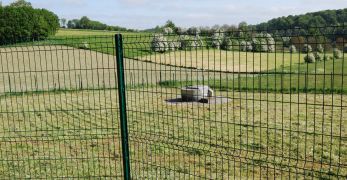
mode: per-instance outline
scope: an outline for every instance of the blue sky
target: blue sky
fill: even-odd
[[[336,9],[347,8],[347,0],[164,0],[72,0],[28,0],[37,8],[46,8],[56,13],[61,18],[71,19],[80,17],[84,15],[96,20],[112,25],[118,25],[123,27],[140,29],[151,28],[157,25],[162,25],[169,19],[174,21],[177,25],[182,27],[199,26],[212,26],[216,24],[237,24],[243,20],[251,24],[255,24],[261,22],[277,17],[329,9]],[[14,0],[2,0],[5,6]]]

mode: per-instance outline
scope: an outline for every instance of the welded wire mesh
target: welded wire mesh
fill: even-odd
[[[51,38],[47,40],[19,40],[8,42],[0,47],[0,62],[1,66],[0,79],[0,179],[20,179],[89,178],[123,178],[122,170],[118,116],[118,97],[116,87],[116,64],[114,56],[115,47],[114,36],[101,36],[99,37],[61,38]]]
[[[345,75],[346,61],[346,27],[300,28],[280,30],[245,30],[206,32],[198,34],[151,34],[123,35],[124,68],[130,152],[130,172],[133,179],[196,179],[296,178],[344,179],[347,175],[347,141],[346,122],[347,108]],[[118,93],[114,36],[109,36],[53,38],[46,40],[17,40],[1,44],[0,51],[0,119],[0,179],[91,178],[106,178],[117,179],[124,178],[120,138]],[[198,102],[182,102],[181,87],[208,85],[214,92],[213,96]]]
[[[346,29],[342,27],[323,27],[321,28],[300,28],[281,30],[237,30],[228,32],[218,31],[210,33],[177,35],[173,34],[136,35],[124,37],[124,54],[129,132],[131,174],[133,179],[179,179],[202,178],[211,179],[286,178],[347,178],[347,141],[346,120],[347,110],[345,74],[346,46]],[[214,90],[214,96],[200,102],[183,102],[180,88],[193,85],[206,85]]]

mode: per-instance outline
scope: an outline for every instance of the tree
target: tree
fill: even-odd
[[[172,34],[173,32],[173,31],[170,27],[166,27],[163,29],[163,33],[166,34]]]
[[[167,28],[168,27],[172,29],[174,34],[175,32],[177,34],[178,29],[174,23],[172,22],[174,21],[169,20],[167,21],[166,22],[163,28]]]
[[[304,57],[304,61],[307,63],[314,63],[315,61],[315,57],[313,53],[310,53]]]
[[[59,27],[59,20],[57,16],[53,13],[47,10],[43,9],[35,9],[30,6],[27,6],[15,4],[15,6],[7,6],[0,8],[0,44],[8,44],[17,42],[21,42],[34,39],[43,39],[51,35],[54,35]]]
[[[155,34],[151,42],[151,47],[152,51],[157,52],[164,52],[169,50],[169,47],[167,39],[163,34]]]
[[[84,16],[80,19],[80,22],[79,23],[81,28],[84,29],[89,29],[88,26],[89,28],[90,19],[88,17]]]
[[[12,7],[32,7],[31,3],[24,0],[17,0],[9,5]]]
[[[312,48],[311,45],[305,44],[304,45],[302,49],[303,54],[304,53],[308,53],[312,52]]]
[[[60,19],[61,27],[65,28],[66,26],[66,21],[68,21],[64,18],[62,18]]]

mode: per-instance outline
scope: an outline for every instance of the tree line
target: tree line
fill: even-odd
[[[62,27],[66,27],[72,29],[84,29],[99,30],[118,31],[135,31],[132,29],[128,29],[123,27],[117,26],[110,26],[106,24],[102,23],[98,21],[92,20],[85,16],[84,16],[79,19],[73,19],[68,21],[66,25],[66,19],[61,19],[61,23]]]
[[[0,6],[0,44],[5,44],[30,40],[35,39],[35,40],[47,38],[49,36],[55,34],[59,27],[59,17],[52,12],[45,9],[36,9],[32,7],[30,2],[26,2],[25,0],[18,0],[14,2],[7,6]]]
[[[343,9],[337,10],[328,10],[315,12],[311,13],[307,13],[303,15],[298,15],[294,16],[292,15],[285,17],[281,17],[272,19],[267,22],[261,23],[255,26],[258,29],[285,29],[294,28],[317,27],[332,26],[336,26],[347,25],[347,8]]]

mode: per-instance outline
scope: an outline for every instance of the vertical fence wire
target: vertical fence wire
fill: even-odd
[[[78,37],[50,38],[46,40],[16,40],[0,47],[0,62],[1,66],[0,79],[0,119],[1,123],[0,134],[0,179],[28,179],[79,178],[123,178],[121,159],[122,158],[120,140],[119,111],[117,90],[115,51],[114,36],[99,36],[97,37]]]
[[[194,178],[215,179],[265,178],[320,178],[337,179],[346,177],[346,157],[344,145],[346,145],[345,119],[346,109],[344,76],[345,46],[346,33],[343,27],[325,27],[266,30],[221,31],[179,34],[144,34],[124,36],[125,73],[127,92],[130,153],[133,178],[164,179]],[[195,102],[187,102],[182,99],[182,87],[199,85],[211,87],[215,96]]]
[[[346,120],[347,108],[345,75],[346,61],[346,30],[344,26],[284,29],[247,29],[228,31],[193,32],[182,34],[156,34],[140,33],[132,35],[123,35],[124,75],[124,96],[119,96],[116,56],[116,42],[114,36],[56,37],[43,40],[21,39],[0,46],[0,148],[0,178],[30,179],[71,178],[126,178],[127,170],[133,179],[234,179],[255,178],[344,179],[347,175],[347,143]],[[120,97],[125,97],[127,120],[130,167],[121,164],[125,158],[121,135],[120,110],[125,106],[119,103]],[[213,94],[193,94],[192,98],[197,100],[188,102],[181,96],[187,86],[191,86],[188,90],[196,89],[198,84]]]

